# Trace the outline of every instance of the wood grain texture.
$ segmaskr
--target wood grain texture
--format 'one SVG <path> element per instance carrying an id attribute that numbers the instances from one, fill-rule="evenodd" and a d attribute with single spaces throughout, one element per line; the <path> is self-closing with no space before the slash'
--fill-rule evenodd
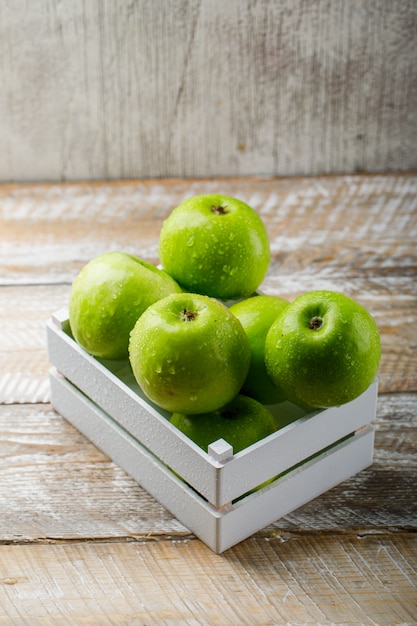
<path id="1" fill-rule="evenodd" d="M 199 542 L 192 541 L 103 544 L 86 544 L 0 547 L 0 623 L 5 624 L 115 624 L 202 625 L 252 625 L 288 624 L 299 626 L 310 624 L 365 624 L 372 626 L 415 623 L 417 616 L 415 592 L 417 581 L 417 543 L 414 537 L 398 535 L 390 537 L 323 537 L 251 538 L 220 556 L 215 555 Z"/>
<path id="2" fill-rule="evenodd" d="M 127 181 L 104 183 L 0 185 L 0 263 L 2 267 L 1 284 L 70 282 L 84 263 L 103 250 L 122 248 L 158 263 L 157 253 L 159 233 L 164 218 L 185 198 L 203 193 L 221 193 L 242 199 L 258 211 L 265 222 L 271 242 L 273 256 L 270 275 L 276 280 L 302 275 L 306 283 L 311 279 L 347 282 L 352 279 L 368 280 L 370 287 L 385 279 L 414 278 L 416 272 L 415 245 L 417 234 L 417 175 L 404 175 L 312 177 Z"/>
<path id="3" fill-rule="evenodd" d="M 0 340 L 0 403 L 48 401 L 49 397 L 45 382 L 48 366 L 45 344 L 44 323 L 51 313 L 67 304 L 71 282 L 83 265 L 100 252 L 115 249 L 123 249 L 158 264 L 158 238 L 163 219 L 186 197 L 202 193 L 219 192 L 238 197 L 252 205 L 260 214 L 266 225 L 271 243 L 272 259 L 269 273 L 263 285 L 263 291 L 292 299 L 300 293 L 314 289 L 330 289 L 344 292 L 362 303 L 374 315 L 382 336 L 383 352 L 380 373 L 381 392 L 417 391 L 417 345 L 414 325 L 417 296 L 417 177 L 413 175 L 363 176 L 197 180 L 145 181 L 44 185 L 0 185 L 0 287 Z M 17 312 L 10 315 L 11 306 Z"/>
<path id="4" fill-rule="evenodd" d="M 416 313 L 417 295 L 417 176 L 411 175 L 274 178 L 125 181 L 110 183 L 0 185 L 0 624 L 104 624 L 267 624 L 323 624 L 410 625 L 416 622 L 417 552 L 416 532 L 417 412 Z M 263 289 L 291 298 L 313 288 L 339 289 L 361 301 L 372 312 L 380 328 L 383 346 L 377 414 L 374 462 L 372 466 L 217 557 L 143 490 L 50 407 L 45 322 L 53 312 L 68 303 L 70 284 L 81 267 L 93 256 L 108 249 L 125 249 L 156 263 L 159 231 L 163 219 L 184 197 L 212 191 L 240 197 L 260 211 L 272 242 L 272 264 Z M 109 11 L 110 4 L 102 3 L 102 15 Z M 51 0 L 48 6 L 68 10 Z M 0 5 L 0 22 L 6 9 Z"/>
<path id="5" fill-rule="evenodd" d="M 0 404 L 50 402 L 50 391 L 48 377 L 50 365 L 48 360 L 45 321 L 57 310 L 68 304 L 69 286 L 16 287 L 10 286 L 0 288 Z"/>
<path id="6" fill-rule="evenodd" d="M 188 536 L 190 532 L 118 467 L 48 406 L 32 405 L 0 407 L 0 541 L 12 543 L 94 539 L 132 539 L 156 537 L 161 535 Z M 376 433 L 374 462 L 372 466 L 273 524 L 264 531 L 268 535 L 285 532 L 347 532 L 353 529 L 357 533 L 409 530 L 417 531 L 417 501 L 415 497 L 415 487 L 417 480 L 417 396 L 413 394 L 380 395 L 375 423 Z"/>
<path id="7" fill-rule="evenodd" d="M 278 3 L 273 0 L 172 0 L 161 9 L 153 0 L 74 1 L 67 3 L 56 0 L 16 1 L 0 3 L 0 144 L 2 148 L 0 180 L 78 180 L 120 178 L 269 175 L 403 171 L 416 169 L 417 38 L 416 33 L 417 9 L 415 1 L 359 0 L 349 3 L 332 0 L 286 0 Z"/>

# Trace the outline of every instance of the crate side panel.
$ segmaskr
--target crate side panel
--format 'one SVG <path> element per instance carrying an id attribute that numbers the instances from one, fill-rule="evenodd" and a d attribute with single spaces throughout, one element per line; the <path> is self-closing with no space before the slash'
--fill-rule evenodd
<path id="1" fill-rule="evenodd" d="M 169 424 L 165 416 L 129 387 L 129 377 L 125 377 L 127 384 L 102 364 L 82 350 L 70 336 L 60 329 L 68 322 L 61 315 L 60 319 L 48 325 L 48 343 L 51 361 L 62 373 L 148 448 L 171 467 L 216 507 L 221 507 L 264 482 L 285 471 L 372 420 L 376 409 L 377 381 L 356 400 L 341 407 L 333 408 L 300 418 L 295 422 L 237 455 L 223 465 L 208 457 L 192 442 Z"/>
<path id="2" fill-rule="evenodd" d="M 222 552 L 273 522 L 277 520 L 369 466 L 372 462 L 374 438 L 374 432 L 372 427 L 368 426 L 355 436 L 343 442 L 330 451 L 326 452 L 280 479 L 234 504 L 229 512 L 219 520 L 219 540 L 218 551 Z"/>
<path id="3" fill-rule="evenodd" d="M 377 380 L 359 397 L 345 405 L 324 410 L 300 419 L 235 456 L 232 461 L 226 464 L 219 477 L 219 500 L 221 504 L 235 499 L 273 477 L 285 471 L 343 438 L 351 434 L 363 426 L 371 423 L 375 416 L 377 397 Z"/>
<path id="4" fill-rule="evenodd" d="M 359 471 L 371 463 L 373 447 L 373 432 L 371 428 L 364 429 L 358 434 L 276 482 L 234 504 L 230 510 L 218 512 L 179 479 L 155 457 L 61 375 L 51 372 L 51 386 L 53 403 L 61 414 L 127 472 L 213 551 L 220 553 L 267 525 Z"/>
<path id="5" fill-rule="evenodd" d="M 207 503 L 146 449 L 63 377 L 51 371 L 50 377 L 53 406 L 83 434 L 125 471 L 191 531 L 212 549 L 216 551 L 218 539 L 217 530 L 219 514 Z"/>
<path id="6" fill-rule="evenodd" d="M 50 322 L 47 326 L 49 358 L 52 364 L 72 383 L 146 447 L 172 468 L 212 503 L 216 501 L 218 480 L 218 468 L 220 464 L 216 463 L 203 453 L 200 448 L 183 435 L 168 422 L 167 415 L 161 413 L 120 380 L 103 365 L 84 351 L 65 333 Z"/>

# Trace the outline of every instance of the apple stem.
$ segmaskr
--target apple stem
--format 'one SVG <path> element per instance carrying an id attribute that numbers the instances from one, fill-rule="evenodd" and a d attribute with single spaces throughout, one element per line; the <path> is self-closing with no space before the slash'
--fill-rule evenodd
<path id="1" fill-rule="evenodd" d="M 181 320 L 183 321 L 190 322 L 194 320 L 198 315 L 198 313 L 193 311 L 188 310 L 184 308 L 181 314 Z"/>
<path id="2" fill-rule="evenodd" d="M 314 330 L 319 330 L 323 325 L 323 319 L 317 316 L 315 316 L 310 320 L 309 325 L 309 329 Z"/>
<path id="3" fill-rule="evenodd" d="M 211 205 L 211 210 L 214 214 L 219 215 L 225 215 L 227 212 L 227 205 L 225 206 L 217 206 L 213 205 L 212 207 Z"/>

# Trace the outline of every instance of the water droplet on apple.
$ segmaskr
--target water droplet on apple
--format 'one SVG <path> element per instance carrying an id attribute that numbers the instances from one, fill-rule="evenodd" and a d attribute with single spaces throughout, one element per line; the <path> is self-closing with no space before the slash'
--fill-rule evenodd
<path id="1" fill-rule="evenodd" d="M 195 395 L 191 395 L 190 398 L 191 401 L 194 402 L 197 400 L 197 396 Z"/>
<path id="2" fill-rule="evenodd" d="M 191 247 L 194 245 L 194 236 L 192 236 L 187 240 L 186 245 L 186 246 Z"/>
<path id="3" fill-rule="evenodd" d="M 159 374 L 162 372 L 162 366 L 163 365 L 160 364 L 156 365 L 155 370 L 156 373 Z"/>

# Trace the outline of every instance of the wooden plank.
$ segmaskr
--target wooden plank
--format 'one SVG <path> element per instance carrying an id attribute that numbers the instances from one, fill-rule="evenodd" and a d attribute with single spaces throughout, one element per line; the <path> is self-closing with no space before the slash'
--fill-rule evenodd
<path id="1" fill-rule="evenodd" d="M 47 405 L 14 405 L 0 407 L 0 542 L 36 542 L 84 539 L 147 538 L 164 534 L 170 536 L 188 536 L 189 532 L 138 485 Z M 417 394 L 395 394 L 380 396 L 375 424 L 376 431 L 374 463 L 371 467 L 270 526 L 270 531 L 292 530 L 303 531 L 344 531 L 354 528 L 364 532 L 368 529 L 417 529 L 417 502 L 415 496 L 417 473 Z"/>
<path id="2" fill-rule="evenodd" d="M 59 286 L 20 287 L 0 287 L 0 404 L 7 404 L 31 402 L 50 402 L 50 392 L 48 376 L 50 366 L 47 353 L 45 323 L 50 317 L 52 313 L 68 303 L 69 286 L 65 285 Z"/>
<path id="3" fill-rule="evenodd" d="M 316 287 L 340 289 L 362 301 L 376 317 L 384 343 L 377 414 L 375 460 L 370 468 L 218 557 L 209 551 L 160 505 L 50 408 L 47 381 L 48 366 L 44 324 L 51 313 L 67 303 L 71 280 L 87 260 L 104 249 L 122 247 L 157 262 L 158 231 L 164 217 L 184 196 L 218 190 L 220 180 L 127 182 L 62 185 L 0 185 L 0 623 L 86 623 L 255 623 L 415 623 L 416 551 L 417 393 L 405 393 L 417 389 L 415 328 L 417 296 L 416 266 L 417 179 L 416 175 L 279 179 L 221 180 L 229 195 L 240 195 L 260 211 L 271 235 L 273 259 L 265 286 L 268 291 L 289 297 Z"/>
<path id="4" fill-rule="evenodd" d="M 1 344 L 7 348 L 0 352 L 2 379 L 0 383 L 0 402 L 47 401 L 45 352 L 37 353 L 43 341 L 43 323 L 55 306 L 59 309 L 67 303 L 70 283 L 85 262 L 106 249 L 126 249 L 156 263 L 159 231 L 164 218 L 185 196 L 218 191 L 220 184 L 225 194 L 242 197 L 258 210 L 265 221 L 271 241 L 272 257 L 270 272 L 263 285 L 264 291 L 291 298 L 305 291 L 320 288 L 343 291 L 361 302 L 375 317 L 382 335 L 383 351 L 380 374 L 380 392 L 417 391 L 417 355 L 414 326 L 417 303 L 417 262 L 415 242 L 417 238 L 417 176 L 354 176 L 283 179 L 255 179 L 146 181 L 53 185 L 0 185 L 0 265 L 2 269 L 1 283 L 10 287 L 0 292 Z M 56 292 L 44 287 L 13 291 L 12 286 L 29 284 L 57 283 L 61 285 Z M 23 345 L 33 343 L 35 331 L 37 348 L 29 356 Z M 41 317 L 29 324 L 18 319 L 20 315 L 35 320 L 38 309 Z M 12 316 L 9 308 L 12 303 L 19 311 Z"/>
<path id="5" fill-rule="evenodd" d="M 271 242 L 272 257 L 268 283 L 277 281 L 277 287 L 287 293 L 280 280 L 288 281 L 287 288 L 291 294 L 291 279 L 304 280 L 305 286 L 326 285 L 351 290 L 354 282 L 359 279 L 358 290 L 375 292 L 381 282 L 382 289 L 392 280 L 416 277 L 417 202 L 417 175 L 386 176 L 370 176 L 310 177 L 274 179 L 270 178 L 134 181 L 56 185 L 0 185 L 0 265 L 3 269 L 0 284 L 70 282 L 84 263 L 97 254 L 107 249 L 125 249 L 157 264 L 158 260 L 158 238 L 163 219 L 186 197 L 207 193 L 222 193 L 245 200 L 259 212 L 266 225 Z"/>
<path id="6" fill-rule="evenodd" d="M 17 0 L 0 3 L 0 81 L 3 90 L 0 102 L 0 180 L 48 180 L 265 174 L 307 174 L 416 169 L 417 133 L 415 119 L 416 73 L 415 1 L 378 0 L 344 3 L 337 0 L 288 0 L 284 2 L 240 0 L 177 0 L 159 11 L 152 0 L 99 2 L 40 0 L 33 4 Z"/>
<path id="7" fill-rule="evenodd" d="M 99 623 L 104 625 L 117 623 L 164 624 L 280 624 L 304 625 L 313 623 L 352 624 L 412 624 L 417 620 L 417 609 L 415 600 L 417 547 L 416 535 L 324 536 L 287 535 L 251 538 L 220 556 L 215 555 L 198 541 L 111 543 L 84 543 L 49 545 L 0 546 L 0 624 L 34 623 L 41 620 L 47 623 Z"/>

